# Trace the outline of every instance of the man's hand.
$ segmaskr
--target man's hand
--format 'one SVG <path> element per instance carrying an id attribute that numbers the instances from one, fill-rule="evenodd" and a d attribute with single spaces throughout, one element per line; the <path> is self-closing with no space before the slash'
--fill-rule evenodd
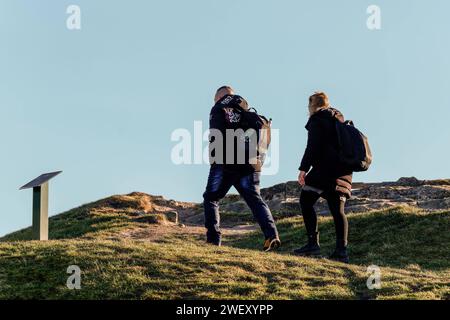
<path id="1" fill-rule="evenodd" d="M 300 171 L 298 178 L 298 183 L 303 187 L 305 184 L 305 180 L 306 172 L 304 171 Z"/>

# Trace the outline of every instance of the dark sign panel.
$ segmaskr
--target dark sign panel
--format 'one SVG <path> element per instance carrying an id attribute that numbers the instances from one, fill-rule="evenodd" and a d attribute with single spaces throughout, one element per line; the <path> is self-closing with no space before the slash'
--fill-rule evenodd
<path id="1" fill-rule="evenodd" d="M 41 175 L 20 188 L 20 190 L 32 188 L 37 187 L 45 183 L 56 176 L 60 174 L 63 171 L 56 171 L 58 172 L 46 173 Z"/>

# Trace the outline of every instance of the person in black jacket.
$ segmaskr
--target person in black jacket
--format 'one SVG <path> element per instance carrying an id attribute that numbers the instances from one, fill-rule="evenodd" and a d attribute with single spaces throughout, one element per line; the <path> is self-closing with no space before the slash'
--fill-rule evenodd
<path id="1" fill-rule="evenodd" d="M 317 215 L 313 206 L 321 196 L 327 200 L 329 208 L 334 220 L 336 235 L 336 248 L 329 258 L 348 263 L 347 243 L 348 225 L 344 210 L 345 202 L 351 195 L 352 173 L 339 163 L 339 148 L 335 126 L 337 121 L 344 122 L 344 118 L 341 112 L 330 107 L 327 95 L 322 92 L 318 92 L 309 97 L 309 107 L 310 117 L 306 125 L 308 136 L 307 146 L 299 168 L 300 172 L 297 180 L 302 187 L 300 198 L 300 204 L 308 238 L 307 245 L 293 251 L 296 255 L 313 256 L 320 255 L 319 235 L 317 219 Z"/>
<path id="2" fill-rule="evenodd" d="M 248 105 L 244 98 L 235 94 L 231 87 L 225 86 L 218 89 L 214 100 L 215 104 L 210 113 L 210 159 L 211 165 L 206 189 L 203 195 L 204 200 L 205 226 L 207 230 L 207 243 L 219 246 L 221 245 L 221 237 L 219 207 L 219 201 L 225 196 L 233 185 L 246 202 L 264 234 L 265 238 L 263 250 L 268 251 L 278 248 L 281 244 L 273 217 L 269 208 L 260 195 L 260 178 L 261 172 L 255 170 L 251 164 L 237 162 L 234 156 L 227 157 L 227 152 L 232 151 L 236 157 L 235 138 L 227 139 L 226 130 L 242 130 L 240 121 L 241 117 L 240 110 L 248 110 Z M 219 137 L 222 145 L 216 141 Z"/>

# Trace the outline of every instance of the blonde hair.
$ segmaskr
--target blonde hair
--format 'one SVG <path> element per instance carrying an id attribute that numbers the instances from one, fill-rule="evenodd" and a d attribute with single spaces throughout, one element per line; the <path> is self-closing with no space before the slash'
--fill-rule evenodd
<path id="1" fill-rule="evenodd" d="M 329 100 L 327 95 L 323 92 L 315 92 L 314 94 L 309 97 L 309 105 L 308 107 L 310 115 L 312 115 L 321 109 L 330 107 L 329 106 Z"/>

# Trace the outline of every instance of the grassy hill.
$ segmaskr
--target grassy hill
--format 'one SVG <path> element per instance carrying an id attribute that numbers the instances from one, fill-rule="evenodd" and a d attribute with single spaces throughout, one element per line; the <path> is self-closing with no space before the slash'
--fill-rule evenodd
<path id="1" fill-rule="evenodd" d="M 281 250 L 274 253 L 261 253 L 262 240 L 260 232 L 251 226 L 247 228 L 226 228 L 224 246 L 220 248 L 205 245 L 202 226 L 175 224 L 169 214 L 176 208 L 182 220 L 198 215 L 201 211 L 198 205 L 171 201 L 139 193 L 135 193 L 125 196 L 115 196 L 82 206 L 52 218 L 50 222 L 50 236 L 53 240 L 45 242 L 29 241 L 30 229 L 20 230 L 0 240 L 0 299 L 179 299 L 412 299 L 450 299 L 450 211 L 424 211 L 406 206 L 349 215 L 351 264 L 336 263 L 326 259 L 302 258 L 291 255 L 292 249 L 303 243 L 304 231 L 302 217 L 278 217 L 278 225 L 283 243 Z M 334 227 L 331 217 L 320 217 L 321 241 L 325 253 L 332 250 L 334 242 Z M 70 290 L 66 287 L 67 269 L 71 265 L 78 265 L 82 271 L 82 290 Z M 377 290 L 366 289 L 367 267 L 374 264 L 381 268 L 382 289 Z M 228 212 L 229 219 L 234 221 L 232 212 Z M 234 212 L 239 217 L 248 213 Z"/>

